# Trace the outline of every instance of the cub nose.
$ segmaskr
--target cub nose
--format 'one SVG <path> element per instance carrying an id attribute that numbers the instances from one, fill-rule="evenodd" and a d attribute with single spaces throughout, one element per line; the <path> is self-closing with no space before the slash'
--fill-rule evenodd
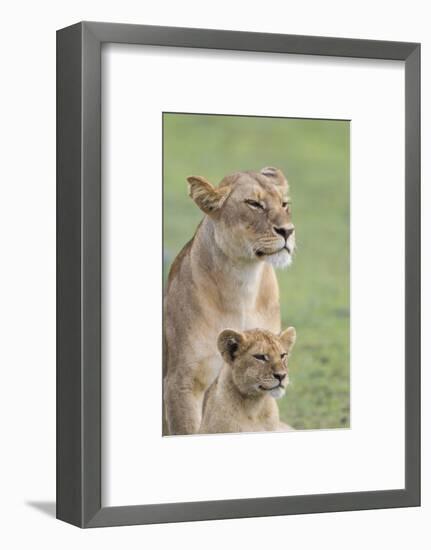
<path id="1" fill-rule="evenodd" d="M 286 375 L 285 373 L 274 373 L 274 377 L 281 382 L 285 379 Z"/>
<path id="2" fill-rule="evenodd" d="M 294 232 L 294 227 L 291 226 L 287 227 L 286 226 L 282 227 L 275 227 L 274 225 L 274 231 L 281 236 L 286 240 L 288 239 L 290 235 Z"/>

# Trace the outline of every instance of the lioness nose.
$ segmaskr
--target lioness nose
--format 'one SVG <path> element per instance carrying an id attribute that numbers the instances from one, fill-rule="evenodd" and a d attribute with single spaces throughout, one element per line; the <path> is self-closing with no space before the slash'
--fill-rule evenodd
<path id="1" fill-rule="evenodd" d="M 291 227 L 275 227 L 274 225 L 274 231 L 281 236 L 286 240 L 288 239 L 290 235 L 294 232 L 294 227 L 290 226 Z"/>
<path id="2" fill-rule="evenodd" d="M 285 379 L 286 375 L 285 373 L 274 373 L 274 377 L 280 381 L 278 382 L 282 382 Z"/>

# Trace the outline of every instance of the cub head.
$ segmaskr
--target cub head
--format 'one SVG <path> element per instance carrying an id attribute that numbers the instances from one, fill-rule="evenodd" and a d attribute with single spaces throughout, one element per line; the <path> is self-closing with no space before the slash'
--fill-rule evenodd
<path id="1" fill-rule="evenodd" d="M 232 368 L 232 376 L 235 384 L 241 393 L 246 396 L 258 396 L 268 393 L 277 399 L 282 397 L 289 382 L 288 373 L 288 359 L 296 340 L 296 331 L 294 327 L 289 327 L 277 336 L 268 331 L 256 329 L 242 332 L 238 332 L 228 329 L 221 332 L 218 338 L 218 348 L 224 360 Z"/>
<path id="2" fill-rule="evenodd" d="M 288 182 L 282 172 L 278 168 L 267 167 L 258 172 L 240 172 L 229 175 L 222 180 L 218 187 L 214 187 L 211 183 L 201 176 L 192 176 L 188 178 L 190 196 L 201 210 L 214 221 L 214 236 L 216 243 L 226 255 L 235 260 L 251 261 L 255 262 L 266 261 L 277 267 L 285 267 L 290 265 L 295 247 L 295 229 L 291 219 L 291 211 Z"/>

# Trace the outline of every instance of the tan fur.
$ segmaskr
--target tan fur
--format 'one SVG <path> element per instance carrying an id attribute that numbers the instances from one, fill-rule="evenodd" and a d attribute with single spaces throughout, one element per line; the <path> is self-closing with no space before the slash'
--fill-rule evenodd
<path id="1" fill-rule="evenodd" d="M 280 170 L 266 167 L 262 172 L 239 172 L 225 177 L 217 188 L 204 178 L 197 176 L 188 177 L 190 195 L 205 215 L 193 238 L 183 249 L 172 264 L 165 295 L 164 380 L 164 402 L 167 423 L 163 433 L 176 434 L 189 434 L 198 432 L 201 421 L 204 394 L 220 372 L 222 362 L 216 346 L 217 336 L 224 327 L 229 326 L 241 331 L 259 326 L 277 333 L 280 329 L 280 320 L 278 287 L 273 266 L 284 266 L 290 263 L 295 247 L 295 239 L 288 201 L 288 184 Z M 275 231 L 275 227 L 289 231 L 288 240 Z M 259 207 L 245 201 L 259 201 Z"/>
<path id="2" fill-rule="evenodd" d="M 291 326 L 278 337 L 268 331 L 256 330 L 246 331 L 241 333 L 230 330 L 223 331 L 218 338 L 218 348 L 225 362 L 220 374 L 207 393 L 200 432 L 205 434 L 216 433 L 274 431 L 286 431 L 290 428 L 280 421 L 278 407 L 275 400 L 283 396 L 288 382 L 288 358 L 296 339 L 295 329 Z"/>

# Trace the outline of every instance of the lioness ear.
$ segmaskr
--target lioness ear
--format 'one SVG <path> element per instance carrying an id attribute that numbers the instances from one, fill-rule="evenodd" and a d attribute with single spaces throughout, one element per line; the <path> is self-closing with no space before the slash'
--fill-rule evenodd
<path id="1" fill-rule="evenodd" d="M 261 169 L 260 173 L 265 176 L 273 180 L 274 184 L 282 186 L 287 186 L 288 188 L 288 182 L 285 176 L 281 170 L 277 168 L 273 167 L 266 167 Z"/>
<path id="2" fill-rule="evenodd" d="M 290 327 L 280 333 L 280 340 L 283 346 L 288 353 L 291 351 L 296 341 L 296 330 L 294 327 Z"/>
<path id="3" fill-rule="evenodd" d="M 189 195 L 203 212 L 207 214 L 211 214 L 219 210 L 226 199 L 229 191 L 226 187 L 221 190 L 214 188 L 212 184 L 204 178 L 200 176 L 189 176 L 187 179 L 189 186 Z"/>
<path id="4" fill-rule="evenodd" d="M 220 333 L 218 338 L 217 345 L 220 352 L 225 361 L 231 364 L 235 360 L 245 341 L 244 335 L 238 332 L 234 331 L 230 329 L 226 329 Z"/>

